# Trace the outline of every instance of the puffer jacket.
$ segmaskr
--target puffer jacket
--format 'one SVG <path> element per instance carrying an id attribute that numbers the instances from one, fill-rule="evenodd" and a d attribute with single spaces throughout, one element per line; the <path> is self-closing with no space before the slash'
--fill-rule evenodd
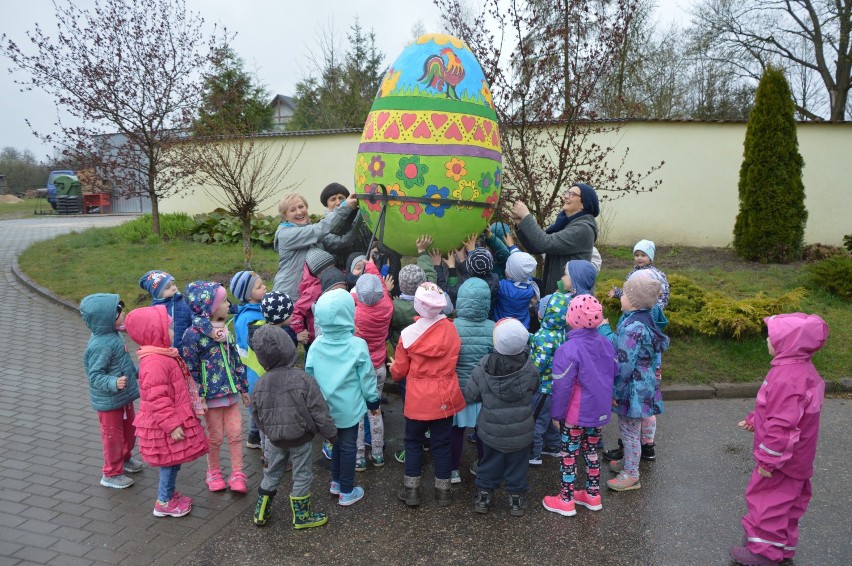
<path id="1" fill-rule="evenodd" d="M 453 322 L 461 341 L 461 345 L 456 370 L 460 387 L 464 388 L 473 370 L 483 357 L 493 352 L 493 332 L 495 324 L 492 320 L 488 319 L 491 297 L 490 288 L 484 280 L 477 278 L 470 278 L 459 287 L 457 299 L 457 316 Z"/>
<path id="2" fill-rule="evenodd" d="M 162 354 L 148 354 L 140 358 L 139 376 L 141 395 L 140 405 L 134 421 L 141 454 L 144 460 L 152 466 L 171 466 L 193 461 L 208 451 L 207 439 L 203 428 L 192 408 L 188 383 L 177 357 L 173 357 Z M 138 308 L 128 314 L 126 325 L 128 333 L 137 344 L 166 349 L 170 346 L 168 331 L 168 316 L 164 306 Z M 173 440 L 170 433 L 180 426 L 185 436 L 182 440 Z"/>
<path id="3" fill-rule="evenodd" d="M 383 297 L 373 305 L 367 305 L 358 301 L 356 292 L 352 293 L 355 303 L 355 325 L 359 333 L 358 336 L 364 339 L 368 346 L 372 362 L 374 367 L 383 366 L 387 357 L 386 344 L 392 317 L 394 313 L 394 305 L 383 279 L 382 281 Z M 376 266 L 371 260 L 365 263 L 364 273 L 373 274 L 382 279 Z"/>
<path id="4" fill-rule="evenodd" d="M 114 294 L 97 293 L 86 297 L 81 301 L 80 310 L 83 320 L 92 332 L 83 357 L 83 363 L 88 379 L 91 405 L 95 411 L 108 411 L 121 408 L 139 398 L 139 389 L 137 379 L 137 370 L 131 359 L 124 341 L 115 329 L 115 325 L 119 296 Z M 123 375 L 127 377 L 127 384 L 123 390 L 118 389 L 116 380 Z"/>
<path id="5" fill-rule="evenodd" d="M 477 422 L 477 436 L 489 447 L 504 452 L 514 452 L 528 447 L 532 443 L 534 424 L 531 402 L 533 393 L 538 385 L 538 373 L 527 352 L 523 352 L 515 356 L 507 356 L 497 353 L 493 353 L 483 358 L 474 370 L 465 388 L 464 394 L 466 401 L 471 403 L 482 402 L 482 407 Z"/>
<path id="6" fill-rule="evenodd" d="M 237 314 L 233 320 L 234 335 L 239 356 L 246 368 L 246 374 L 249 390 L 251 392 L 259 376 L 263 371 L 256 371 L 263 368 L 257 368 L 256 357 L 250 347 L 250 336 L 255 325 L 259 322 L 266 323 L 259 303 L 245 303 L 240 306 Z"/>
<path id="7" fill-rule="evenodd" d="M 294 367 L 297 356 L 295 345 L 284 330 L 275 326 L 267 325 L 258 329 L 254 334 L 252 343 L 253 349 L 261 365 L 267 370 L 255 384 L 252 397 L 252 415 L 258 427 L 274 445 L 283 448 L 295 447 L 311 441 L 318 431 L 325 439 L 333 439 L 336 435 L 336 428 L 325 401 L 315 379 L 307 373 Z"/>
<path id="8" fill-rule="evenodd" d="M 177 293 L 171 297 L 166 299 L 152 299 L 151 306 L 163 305 L 167 310 L 168 314 L 172 319 L 172 329 L 174 333 L 174 338 L 171 345 L 181 351 L 183 335 L 192 323 L 192 313 L 181 293 Z"/>
<path id="9" fill-rule="evenodd" d="M 322 287 L 318 278 L 310 273 L 306 263 L 303 268 L 301 281 L 298 286 L 298 297 L 294 304 L 294 308 L 292 317 L 290 321 L 290 326 L 296 334 L 305 330 L 309 332 L 308 344 L 312 343 L 316 337 L 316 330 L 314 318 L 313 306 L 319 298 L 322 293 Z"/>
<path id="10" fill-rule="evenodd" d="M 543 394 L 552 394 L 552 366 L 555 353 L 565 342 L 568 336 L 566 328 L 567 322 L 566 318 L 571 296 L 555 291 L 549 298 L 541 322 L 541 328 L 530 337 L 532 359 L 541 376 L 539 390 Z"/>
<path id="11" fill-rule="evenodd" d="M 499 281 L 496 303 L 495 303 L 492 318 L 496 321 L 508 317 L 515 318 L 522 322 L 528 330 L 530 326 L 530 304 L 535 297 L 535 290 L 531 284 L 527 283 L 523 283 L 517 286 L 514 281 L 507 279 L 503 279 Z"/>

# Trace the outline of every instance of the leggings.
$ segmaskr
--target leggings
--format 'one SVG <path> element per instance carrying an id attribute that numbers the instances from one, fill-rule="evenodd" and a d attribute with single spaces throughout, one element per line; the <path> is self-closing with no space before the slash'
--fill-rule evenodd
<path id="1" fill-rule="evenodd" d="M 596 497 L 600 491 L 600 462 L 597 447 L 598 441 L 601 434 L 601 427 L 582 427 L 563 424 L 561 428 L 561 449 L 564 454 L 561 460 L 561 498 L 566 501 L 572 500 L 575 489 L 578 456 L 581 451 L 586 467 L 586 490 L 589 496 Z"/>
<path id="2" fill-rule="evenodd" d="M 228 440 L 228 446 L 231 458 L 232 473 L 241 472 L 243 467 L 242 436 L 241 414 L 239 404 L 235 403 L 227 407 L 212 408 L 208 410 L 205 416 L 209 445 L 209 451 L 207 456 L 208 470 L 219 470 L 221 466 L 220 461 L 220 448 L 226 435 Z"/>

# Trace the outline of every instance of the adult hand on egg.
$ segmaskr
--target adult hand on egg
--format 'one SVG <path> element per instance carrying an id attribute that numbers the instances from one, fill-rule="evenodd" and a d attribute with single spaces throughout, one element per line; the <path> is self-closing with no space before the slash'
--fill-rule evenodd
<path id="1" fill-rule="evenodd" d="M 516 223 L 520 222 L 523 219 L 530 214 L 530 212 L 526 204 L 518 199 L 513 205 L 512 214 Z"/>

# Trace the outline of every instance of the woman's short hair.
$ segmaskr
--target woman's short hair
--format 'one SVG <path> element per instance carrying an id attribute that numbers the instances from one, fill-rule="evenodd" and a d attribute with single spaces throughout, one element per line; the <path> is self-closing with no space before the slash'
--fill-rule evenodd
<path id="1" fill-rule="evenodd" d="M 293 204 L 297 200 L 301 200 L 304 204 L 307 209 L 308 203 L 304 196 L 298 193 L 291 192 L 284 194 L 278 206 L 279 210 L 279 214 L 283 217 L 285 213 Z"/>

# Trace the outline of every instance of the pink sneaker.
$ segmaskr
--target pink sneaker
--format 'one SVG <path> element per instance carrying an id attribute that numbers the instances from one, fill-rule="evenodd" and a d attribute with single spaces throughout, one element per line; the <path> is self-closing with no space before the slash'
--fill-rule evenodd
<path id="1" fill-rule="evenodd" d="M 161 504 L 158 500 L 155 504 L 153 512 L 154 516 L 159 517 L 171 516 L 172 517 L 181 517 L 188 514 L 192 507 L 184 500 L 180 500 L 174 496 L 165 504 Z"/>
<path id="2" fill-rule="evenodd" d="M 191 507 L 193 503 L 192 497 L 186 496 L 177 491 L 176 490 L 173 494 L 173 498 L 179 501 L 184 501 Z"/>
<path id="3" fill-rule="evenodd" d="M 575 504 L 573 500 L 565 501 L 559 494 L 554 496 L 545 496 L 542 501 L 543 507 L 549 511 L 565 516 L 572 516 L 576 515 Z"/>
<path id="4" fill-rule="evenodd" d="M 636 490 L 642 488 L 638 477 L 634 478 L 628 475 L 624 472 L 620 472 L 614 479 L 607 480 L 607 484 L 610 489 L 621 492 L 621 491 Z"/>
<path id="5" fill-rule="evenodd" d="M 232 474 L 228 480 L 228 487 L 234 492 L 243 494 L 247 493 L 247 489 L 246 482 L 247 478 L 245 474 L 241 471 L 237 471 Z"/>
<path id="6" fill-rule="evenodd" d="M 586 490 L 574 490 L 574 500 L 575 504 L 583 506 L 592 511 L 598 511 L 602 509 L 602 500 L 600 495 L 594 496 L 589 495 Z"/>
<path id="7" fill-rule="evenodd" d="M 206 482 L 209 490 L 213 492 L 223 491 L 227 487 L 221 472 L 219 469 L 208 470 L 206 477 Z"/>

